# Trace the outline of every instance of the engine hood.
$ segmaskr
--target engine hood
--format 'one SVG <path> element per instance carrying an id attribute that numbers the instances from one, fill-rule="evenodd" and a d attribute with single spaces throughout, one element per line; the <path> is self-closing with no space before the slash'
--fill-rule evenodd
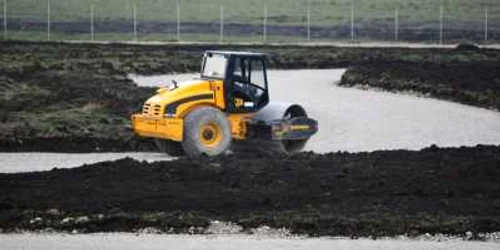
<path id="1" fill-rule="evenodd" d="M 170 104 L 181 103 L 184 101 L 189 101 L 198 96 L 202 96 L 207 97 L 210 95 L 213 100 L 213 91 L 209 80 L 201 79 L 196 79 L 194 80 L 186 81 L 179 83 L 177 88 L 160 88 L 157 90 L 157 94 L 153 96 L 146 101 L 145 106 L 150 107 L 156 107 L 156 112 L 151 114 L 157 115 L 161 115 L 166 114 L 168 110 L 166 110 Z"/>
<path id="2" fill-rule="evenodd" d="M 157 90 L 157 94 L 148 99 L 146 103 L 150 104 L 154 104 L 165 105 L 182 99 L 189 96 L 196 95 L 202 92 L 207 92 L 207 93 L 211 92 L 210 87 L 209 81 L 200 79 L 196 80 L 187 81 L 180 83 L 177 88 L 166 88 L 162 87 Z"/>

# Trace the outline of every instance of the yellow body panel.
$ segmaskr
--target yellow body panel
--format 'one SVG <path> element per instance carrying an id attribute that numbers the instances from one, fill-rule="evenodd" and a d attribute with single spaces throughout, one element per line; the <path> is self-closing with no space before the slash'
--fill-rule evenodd
<path id="1" fill-rule="evenodd" d="M 182 118 L 184 117 L 191 106 L 202 103 L 207 105 L 214 106 L 220 109 L 225 109 L 223 91 L 223 85 L 222 81 L 196 80 L 191 81 L 183 82 L 179 88 L 170 89 L 164 88 L 160 88 L 157 92 L 157 94 L 146 101 L 145 106 L 149 105 L 150 106 L 159 107 L 159 112 L 154 112 L 143 110 L 143 113 L 147 113 L 159 117 L 164 117 L 168 110 L 165 110 L 169 105 L 176 104 L 175 111 L 171 117 Z"/>
<path id="2" fill-rule="evenodd" d="M 137 114 L 132 116 L 132 120 L 133 126 L 135 133 L 141 136 L 146 137 L 167 139 L 175 141 L 182 141 L 183 137 L 183 119 L 175 118 L 156 118 L 146 114 Z"/>
<path id="3" fill-rule="evenodd" d="M 231 132 L 233 139 L 242 140 L 246 139 L 247 135 L 247 122 L 251 120 L 254 115 L 254 113 L 249 113 L 251 114 L 229 114 L 228 117 L 229 122 L 230 120 L 231 128 Z"/>
<path id="4" fill-rule="evenodd" d="M 184 117 L 190 112 L 195 109 L 202 106 L 211 106 L 221 110 L 225 109 L 225 102 L 223 81 L 219 80 L 192 80 L 194 81 L 183 82 L 179 88 L 172 89 L 162 88 L 158 90 L 156 95 L 147 100 L 144 106 L 141 114 L 136 114 L 132 116 L 132 123 L 135 133 L 141 136 L 146 137 L 167 139 L 180 142 L 183 138 L 183 133 Z M 252 118 L 254 114 L 229 114 L 228 119 L 231 125 L 231 132 L 234 139 L 245 139 L 247 130 L 245 122 Z"/>

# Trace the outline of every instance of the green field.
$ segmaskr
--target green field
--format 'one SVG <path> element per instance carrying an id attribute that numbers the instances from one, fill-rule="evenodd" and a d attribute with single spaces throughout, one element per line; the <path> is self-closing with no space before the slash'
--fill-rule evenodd
<path id="1" fill-rule="evenodd" d="M 10 31 L 8 34 L 9 39 L 14 40 L 37 41 L 47 40 L 47 33 L 42 31 Z M 94 37 L 94 41 L 133 41 L 134 37 L 132 32 L 127 33 L 96 33 Z M 139 34 L 136 41 L 141 42 L 149 41 L 170 42 L 178 42 L 176 34 L 149 33 L 151 34 Z M 213 42 L 220 42 L 220 36 L 216 34 L 212 35 L 208 34 L 184 33 L 181 36 L 181 41 Z M 91 40 L 90 34 L 70 34 L 58 32 L 51 32 L 51 40 L 55 41 L 68 40 L 73 40 L 87 41 Z M 263 37 L 258 35 L 240 36 L 231 36 L 229 33 L 224 36 L 223 42 L 263 42 Z M 292 37 L 278 36 L 267 36 L 266 42 L 306 42 L 307 38 L 296 36 Z M 325 39 L 314 39 L 318 42 L 323 41 L 328 41 Z"/>
<path id="2" fill-rule="evenodd" d="M 267 4 L 269 24 L 279 24 L 290 25 L 305 24 L 307 17 L 307 10 L 310 1 L 311 21 L 313 25 L 332 25 L 350 22 L 351 6 L 351 0 L 209 0 L 180 0 L 180 16 L 183 21 L 219 22 L 220 14 L 220 6 L 224 6 L 225 22 L 258 24 L 263 22 L 264 5 Z M 436 22 L 439 17 L 439 10 L 442 5 L 445 20 L 459 20 L 467 22 L 483 22 L 485 9 L 489 9 L 489 16 L 491 20 L 500 20 L 500 1 L 496 0 L 366 0 L 353 0 L 355 8 L 355 19 L 359 21 L 384 20 L 393 19 L 395 10 L 399 9 L 399 15 L 402 22 L 419 23 Z M 133 20 L 133 9 L 136 4 L 138 20 L 147 21 L 171 21 L 176 20 L 176 10 L 177 0 L 107 0 L 103 1 L 93 0 L 50 0 L 51 10 L 51 19 L 55 21 L 84 21 L 89 19 L 90 6 L 93 5 L 96 20 Z M 46 20 L 47 0 L 0 0 L 7 1 L 9 19 Z"/>

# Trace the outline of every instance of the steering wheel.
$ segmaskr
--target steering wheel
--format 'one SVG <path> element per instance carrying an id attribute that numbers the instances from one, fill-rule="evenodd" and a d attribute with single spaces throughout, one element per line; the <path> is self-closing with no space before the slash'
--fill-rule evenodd
<path id="1" fill-rule="evenodd" d="M 244 97 L 243 99 L 250 101 L 254 103 L 254 105 L 256 105 L 260 99 L 256 97 L 256 92 L 257 92 L 256 88 L 252 87 L 250 84 L 235 80 L 233 84 L 234 93 L 235 92 L 241 93 Z"/>

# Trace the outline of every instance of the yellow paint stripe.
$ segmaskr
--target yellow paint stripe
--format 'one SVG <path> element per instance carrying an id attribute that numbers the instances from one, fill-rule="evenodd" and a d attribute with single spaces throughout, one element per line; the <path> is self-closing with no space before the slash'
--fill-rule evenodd
<path id="1" fill-rule="evenodd" d="M 293 130 L 309 130 L 310 128 L 310 126 L 306 125 L 294 125 L 290 126 L 290 129 Z"/>

